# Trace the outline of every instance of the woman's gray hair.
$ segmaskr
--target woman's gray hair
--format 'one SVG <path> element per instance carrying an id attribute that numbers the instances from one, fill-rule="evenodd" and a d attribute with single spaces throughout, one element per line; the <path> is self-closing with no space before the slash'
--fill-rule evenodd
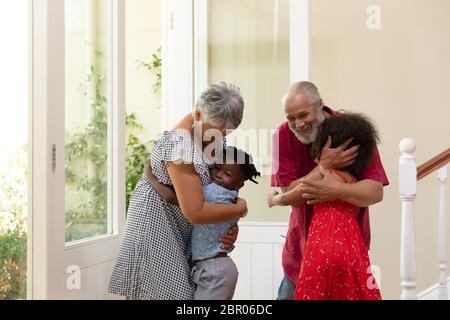
<path id="1" fill-rule="evenodd" d="M 238 87 L 224 82 L 219 82 L 208 87 L 201 95 L 194 108 L 194 113 L 200 111 L 204 122 L 214 126 L 218 128 L 235 129 L 241 124 L 243 116 L 244 106 L 244 102 Z"/>
<path id="2" fill-rule="evenodd" d="M 282 98 L 283 108 L 286 104 L 286 102 L 293 98 L 297 95 L 301 93 L 305 93 L 308 97 L 309 103 L 314 106 L 318 107 L 321 100 L 321 97 L 318 89 L 316 85 L 311 82 L 307 81 L 299 81 L 301 82 L 296 82 L 289 86 L 286 95 Z"/>

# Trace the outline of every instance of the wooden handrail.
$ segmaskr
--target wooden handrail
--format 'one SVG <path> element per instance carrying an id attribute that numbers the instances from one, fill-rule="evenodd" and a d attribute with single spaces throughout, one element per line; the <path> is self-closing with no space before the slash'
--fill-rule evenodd
<path id="1" fill-rule="evenodd" d="M 450 162 L 450 148 L 448 148 L 448 149 L 439 154 L 417 168 L 417 180 L 420 180 L 424 178 L 433 172 Z"/>

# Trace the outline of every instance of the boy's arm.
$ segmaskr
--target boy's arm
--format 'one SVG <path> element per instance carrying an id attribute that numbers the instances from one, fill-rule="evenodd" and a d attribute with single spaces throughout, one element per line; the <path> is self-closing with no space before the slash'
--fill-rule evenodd
<path id="1" fill-rule="evenodd" d="M 158 181 L 155 175 L 153 175 L 150 165 L 146 165 L 144 169 L 144 172 L 148 182 L 158 194 L 170 204 L 179 206 L 178 200 L 175 191 L 171 188 L 170 187 L 163 184 Z"/>

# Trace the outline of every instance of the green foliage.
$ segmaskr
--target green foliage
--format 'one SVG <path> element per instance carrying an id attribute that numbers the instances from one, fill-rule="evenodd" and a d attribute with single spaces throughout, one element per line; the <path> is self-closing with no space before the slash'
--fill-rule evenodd
<path id="1" fill-rule="evenodd" d="M 83 200 L 76 209 L 71 208 L 66 211 L 66 238 L 67 242 L 106 233 L 107 227 L 107 164 L 108 121 L 107 112 L 107 99 L 104 92 L 105 75 L 98 71 L 95 67 L 91 65 L 90 72 L 86 77 L 85 89 L 91 82 L 95 82 L 95 95 L 91 102 L 91 119 L 81 132 L 66 133 L 65 158 L 65 186 L 75 194 L 82 195 Z M 84 89 L 84 96 L 88 91 Z"/>
<path id="2" fill-rule="evenodd" d="M 128 115 L 126 121 L 127 129 L 127 140 L 126 163 L 127 170 L 126 197 L 126 206 L 128 210 L 129 201 L 130 201 L 131 194 L 134 189 L 137 182 L 142 175 L 143 169 L 149 158 L 149 151 L 154 143 L 157 141 L 157 137 L 153 138 L 145 144 L 142 144 L 138 137 L 133 134 L 133 130 L 142 130 L 142 125 L 137 122 L 136 115 L 133 113 Z M 143 67 L 153 72 L 155 76 L 155 81 L 152 90 L 155 94 L 160 93 L 161 87 L 161 56 L 160 58 L 161 48 L 159 48 L 152 54 L 152 58 L 150 62 L 146 62 L 142 60 L 137 60 L 139 68 Z"/>
<path id="3" fill-rule="evenodd" d="M 142 125 L 137 122 L 136 114 L 132 113 L 126 116 L 127 135 L 126 158 L 126 208 L 128 209 L 131 194 L 135 187 L 137 182 L 142 175 L 145 164 L 148 162 L 149 156 L 149 150 L 155 141 L 154 139 L 145 144 L 143 144 L 137 136 L 133 134 L 133 130 L 142 130 Z"/>
<path id="4" fill-rule="evenodd" d="M 13 230 L 9 230 L 4 233 L 0 233 L 0 300 L 26 299 L 26 283 L 27 279 L 26 274 L 27 266 L 26 261 L 27 235 L 19 227 Z"/>
<path id="5" fill-rule="evenodd" d="M 10 163 L 7 172 L 2 175 L 0 182 L 0 195 L 3 194 L 5 198 L 0 209 L 0 300 L 22 299 L 26 299 L 26 250 L 27 240 L 26 227 L 27 205 L 27 174 L 28 162 L 26 148 L 24 146 Z"/>
<path id="6" fill-rule="evenodd" d="M 153 54 L 152 52 L 152 57 L 150 62 L 147 62 L 143 60 L 137 60 L 138 64 L 138 68 L 142 67 L 147 69 L 153 72 L 156 78 L 155 82 L 152 89 L 153 93 L 159 93 L 161 89 L 161 48 L 158 48 Z"/>

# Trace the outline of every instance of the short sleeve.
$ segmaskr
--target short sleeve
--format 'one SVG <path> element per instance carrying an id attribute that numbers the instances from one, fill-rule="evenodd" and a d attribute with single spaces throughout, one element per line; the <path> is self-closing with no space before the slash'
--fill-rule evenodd
<path id="1" fill-rule="evenodd" d="M 295 168 L 291 163 L 290 159 L 291 157 L 291 153 L 286 145 L 288 139 L 285 137 L 281 137 L 282 133 L 280 129 L 277 129 L 274 133 L 272 137 L 272 166 L 271 187 L 286 187 L 290 185 L 294 180 L 298 179 L 298 173 Z"/>
<path id="2" fill-rule="evenodd" d="M 192 164 L 194 157 L 194 146 L 191 139 L 185 134 L 173 132 L 168 132 L 160 141 L 160 146 L 162 150 L 161 154 L 163 158 L 160 160 L 173 162 L 177 164 L 186 163 Z"/>
<path id="3" fill-rule="evenodd" d="M 366 180 L 368 179 L 377 181 L 381 183 L 385 186 L 389 185 L 389 182 L 383 166 L 382 164 L 380 155 L 378 149 L 376 149 L 374 153 L 374 155 L 372 161 L 366 169 L 362 172 L 361 176 L 361 180 Z"/>

